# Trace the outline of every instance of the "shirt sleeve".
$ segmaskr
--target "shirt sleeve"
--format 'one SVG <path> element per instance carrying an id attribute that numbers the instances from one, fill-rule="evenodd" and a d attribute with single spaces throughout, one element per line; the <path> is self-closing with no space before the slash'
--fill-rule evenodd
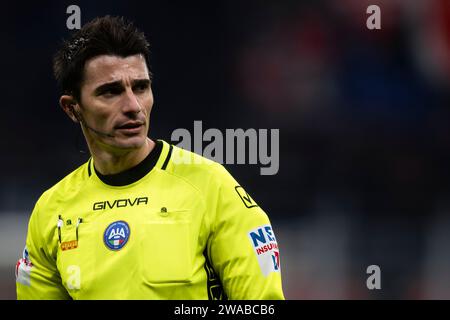
<path id="1" fill-rule="evenodd" d="M 48 243 L 44 240 L 50 238 L 45 236 L 46 232 L 46 225 L 39 222 L 39 203 L 37 203 L 31 215 L 28 228 L 26 244 L 22 258 L 16 263 L 16 287 L 18 300 L 26 300 L 31 299 L 35 300 L 48 299 L 72 299 L 62 284 L 61 278 L 56 266 L 56 259 L 48 252 Z"/>
<path id="2" fill-rule="evenodd" d="M 267 300 L 284 299 L 282 287 L 281 271 L 279 250 L 275 235 L 267 215 L 255 202 L 250 196 L 236 181 L 223 166 L 219 165 L 218 174 L 220 182 L 217 191 L 215 214 L 212 223 L 212 230 L 208 242 L 208 253 L 212 266 L 220 277 L 225 293 L 230 300 L 249 300 L 262 299 Z"/>

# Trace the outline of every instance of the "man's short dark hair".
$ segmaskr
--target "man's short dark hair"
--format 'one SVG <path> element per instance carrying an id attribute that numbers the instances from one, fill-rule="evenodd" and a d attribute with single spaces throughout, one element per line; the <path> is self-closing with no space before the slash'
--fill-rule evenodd
<path id="1" fill-rule="evenodd" d="M 53 69 L 55 77 L 63 93 L 73 95 L 79 102 L 81 95 L 80 89 L 83 79 L 85 61 L 100 55 L 114 55 L 122 57 L 138 54 L 143 54 L 150 74 L 149 55 L 149 44 L 144 34 L 137 29 L 132 23 L 127 21 L 122 17 L 103 16 L 95 19 L 86 24 L 79 30 L 68 40 L 63 42 L 62 46 L 53 58 Z"/>

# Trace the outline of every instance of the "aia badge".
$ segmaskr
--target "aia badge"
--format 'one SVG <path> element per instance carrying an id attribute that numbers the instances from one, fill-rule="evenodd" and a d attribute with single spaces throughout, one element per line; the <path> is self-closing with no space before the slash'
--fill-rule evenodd
<path id="1" fill-rule="evenodd" d="M 272 272 L 280 272 L 280 258 L 278 246 L 275 236 L 270 225 L 264 225 L 252 230 L 248 234 L 258 260 L 262 273 L 266 276 Z"/>
<path id="2" fill-rule="evenodd" d="M 124 247 L 128 241 L 130 234 L 130 229 L 128 223 L 124 221 L 115 221 L 108 226 L 105 231 L 103 236 L 105 245 L 110 249 L 114 251 L 118 251 Z"/>

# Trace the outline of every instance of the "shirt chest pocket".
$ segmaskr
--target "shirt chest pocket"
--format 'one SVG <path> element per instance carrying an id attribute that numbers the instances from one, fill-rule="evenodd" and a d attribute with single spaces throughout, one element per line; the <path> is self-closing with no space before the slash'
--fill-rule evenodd
<path id="1" fill-rule="evenodd" d="M 188 210 L 169 210 L 163 208 L 160 210 L 143 215 L 142 228 L 143 233 L 141 238 L 142 240 L 140 244 L 142 256 L 142 271 L 145 280 L 150 283 L 175 283 L 179 282 L 183 283 L 190 282 L 190 278 L 193 272 L 192 268 L 193 264 L 192 242 L 191 231 L 191 212 Z"/>

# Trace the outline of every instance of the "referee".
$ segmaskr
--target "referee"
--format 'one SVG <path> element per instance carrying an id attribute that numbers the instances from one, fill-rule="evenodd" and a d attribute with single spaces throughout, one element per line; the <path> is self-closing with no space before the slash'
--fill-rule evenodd
<path id="1" fill-rule="evenodd" d="M 63 92 L 59 102 L 66 114 L 76 123 L 80 124 L 91 155 L 89 160 L 41 195 L 30 217 L 26 245 L 22 257 L 16 264 L 17 299 L 284 299 L 281 281 L 279 249 L 267 215 L 258 206 L 222 165 L 162 141 L 148 139 L 149 122 L 153 101 L 149 63 L 149 45 L 143 33 L 122 18 L 106 16 L 92 20 L 65 42 L 54 58 L 54 74 Z"/>

